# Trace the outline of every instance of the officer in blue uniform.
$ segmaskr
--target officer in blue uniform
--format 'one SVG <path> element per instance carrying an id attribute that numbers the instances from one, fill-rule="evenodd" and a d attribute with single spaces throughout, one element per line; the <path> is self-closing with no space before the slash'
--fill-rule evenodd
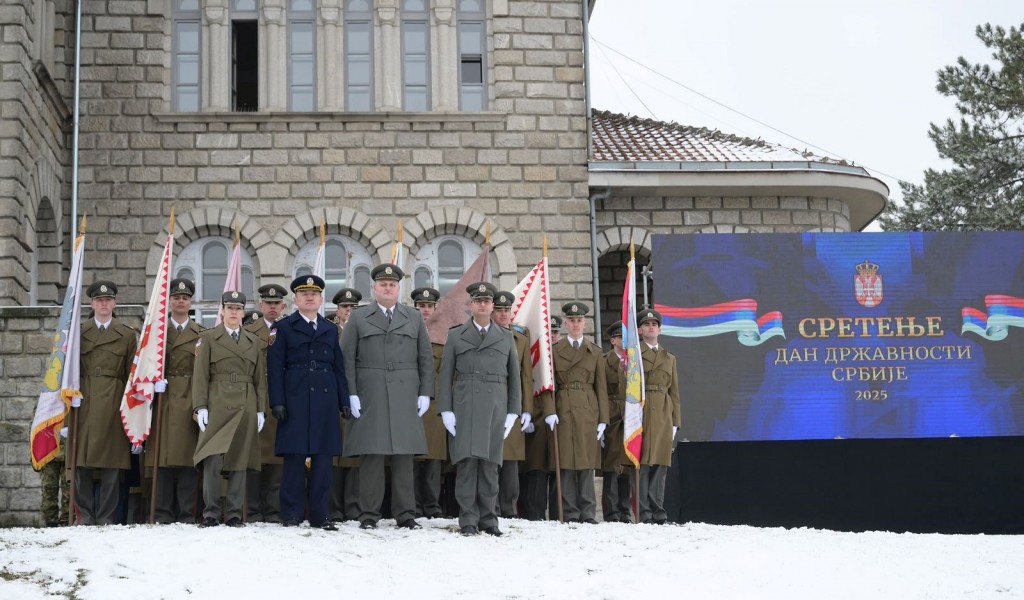
<path id="1" fill-rule="evenodd" d="M 349 411 L 349 393 L 337 326 L 318 313 L 323 300 L 324 280 L 317 276 L 305 275 L 295 279 L 291 284 L 296 312 L 275 323 L 270 333 L 267 355 L 270 404 L 278 424 L 275 453 L 284 460 L 280 498 L 280 514 L 285 526 L 298 526 L 304 518 L 307 497 L 310 526 L 332 531 L 338 529 L 329 519 L 329 498 L 332 480 L 332 458 L 342 453 L 340 417 Z M 305 460 L 308 456 L 310 461 L 307 485 Z"/>

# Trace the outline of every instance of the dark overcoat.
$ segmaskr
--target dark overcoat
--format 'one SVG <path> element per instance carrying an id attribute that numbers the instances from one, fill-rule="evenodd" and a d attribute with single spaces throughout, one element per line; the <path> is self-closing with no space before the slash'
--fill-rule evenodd
<path id="1" fill-rule="evenodd" d="M 421 314 L 416 310 L 400 304 L 395 305 L 392 320 L 388 321 L 377 302 L 353 309 L 343 332 L 341 341 L 350 394 L 359 396 L 361 404 L 361 417 L 349 421 L 344 456 L 409 454 L 420 455 L 428 452 L 424 430 L 417 408 L 417 396 L 433 396 L 435 379 L 430 339 Z"/>
<path id="2" fill-rule="evenodd" d="M 450 439 L 450 453 L 452 464 L 467 458 L 477 458 L 498 464 L 502 464 L 504 423 L 507 415 L 520 413 L 522 397 L 519 362 L 511 332 L 492 324 L 482 338 L 478 327 L 471 321 L 453 328 L 449 331 L 438 377 L 438 412 L 452 411 L 456 417 L 456 435 Z"/>
<path id="3" fill-rule="evenodd" d="M 307 455 L 340 455 L 342 451 L 340 419 L 341 410 L 349 405 L 349 390 L 344 370 L 344 359 L 338 343 L 338 330 L 335 324 L 321 316 L 316 317 L 317 326 L 315 331 L 298 311 L 276 322 L 270 336 L 273 340 L 267 351 L 269 395 L 271 407 L 286 406 L 288 419 L 278 423 L 275 452 L 279 456 L 290 454 Z"/>

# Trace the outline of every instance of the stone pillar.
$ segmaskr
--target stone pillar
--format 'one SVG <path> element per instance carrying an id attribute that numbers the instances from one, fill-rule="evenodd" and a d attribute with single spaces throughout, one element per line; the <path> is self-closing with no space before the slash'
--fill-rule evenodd
<path id="1" fill-rule="evenodd" d="M 206 44 L 203 63 L 203 71 L 208 77 L 204 76 L 204 89 L 209 90 L 204 95 L 205 104 L 203 108 L 206 111 L 230 111 L 231 79 L 230 65 L 231 59 L 229 26 L 230 28 L 229 12 L 224 0 L 211 0 L 204 8 L 203 13 Z"/>
<path id="2" fill-rule="evenodd" d="M 260 87 L 266 89 L 266 105 L 260 109 L 272 112 L 286 111 L 288 106 L 288 56 L 287 33 L 287 13 L 282 0 L 266 0 L 261 13 L 261 30 L 266 32 L 266 57 L 260 57 L 260 63 L 265 65 L 265 77 L 261 77 Z"/>
<path id="3" fill-rule="evenodd" d="M 434 21 L 432 29 L 436 32 L 436 50 L 433 54 L 435 61 L 433 72 L 437 74 L 434 80 L 434 91 L 432 95 L 434 100 L 434 110 L 456 112 L 459 106 L 458 73 L 459 64 L 457 34 L 454 4 L 453 0 L 435 0 L 433 11 Z"/>
<path id="4" fill-rule="evenodd" d="M 323 0 L 320 9 L 320 23 L 318 29 L 318 50 L 322 59 L 318 61 L 318 83 L 322 92 L 318 95 L 321 109 L 327 111 L 342 111 L 342 105 L 341 100 L 344 96 L 344 71 L 343 66 L 344 46 L 343 25 L 340 18 L 339 0 Z"/>
<path id="5" fill-rule="evenodd" d="M 380 0 L 377 6 L 377 11 L 380 46 L 380 66 L 377 79 L 377 110 L 388 111 L 398 111 L 402 109 L 402 76 L 400 22 L 397 0 Z"/>

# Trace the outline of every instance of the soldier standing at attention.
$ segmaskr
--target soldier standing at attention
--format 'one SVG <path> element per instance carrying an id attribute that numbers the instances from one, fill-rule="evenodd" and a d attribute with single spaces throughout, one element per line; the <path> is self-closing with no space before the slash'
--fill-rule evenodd
<path id="1" fill-rule="evenodd" d="M 296 312 L 275 324 L 268 353 L 268 375 L 272 410 L 278 421 L 278 432 L 275 447 L 276 454 L 285 457 L 281 490 L 281 513 L 285 526 L 297 526 L 303 519 L 308 504 L 309 526 L 336 532 L 337 528 L 329 519 L 329 502 L 332 478 L 332 459 L 342 453 L 340 417 L 348 411 L 348 389 L 336 324 L 319 315 L 325 281 L 314 274 L 297 277 L 291 284 Z M 306 457 L 310 460 L 307 486 Z"/>
<path id="2" fill-rule="evenodd" d="M 446 432 L 437 409 L 436 392 L 427 413 L 423 415 L 422 420 L 427 443 L 427 454 L 416 459 L 415 466 L 415 491 L 417 516 L 424 516 L 428 518 L 437 518 L 442 516 L 440 501 L 441 477 L 442 466 L 448 457 Z M 433 314 L 436 304 L 440 299 L 440 292 L 434 288 L 422 287 L 413 291 L 410 298 L 425 321 Z M 444 345 L 431 342 L 435 379 L 441 363 Z"/>
<path id="3" fill-rule="evenodd" d="M 341 338 L 350 393 L 351 414 L 355 419 L 348 424 L 349 437 L 344 448 L 345 456 L 360 456 L 359 481 L 360 529 L 376 529 L 384 493 L 384 465 L 386 456 L 391 456 L 392 512 L 400 528 L 417 529 L 421 527 L 415 520 L 413 457 L 428 452 L 421 417 L 428 410 L 431 396 L 434 392 L 434 370 L 429 335 L 419 312 L 397 303 L 403 272 L 396 265 L 385 263 L 372 269 L 374 303 L 354 309 Z"/>
<path id="4" fill-rule="evenodd" d="M 503 441 L 509 434 L 521 409 L 519 361 L 511 333 L 491 322 L 492 300 L 496 292 L 495 286 L 481 281 L 466 288 L 471 297 L 472 318 L 465 324 L 453 327 L 449 332 L 439 375 L 438 404 L 445 427 L 451 435 L 451 458 L 456 467 L 456 497 L 460 508 L 459 521 L 462 535 L 475 535 L 481 530 L 493 536 L 502 536 L 496 513 L 498 490 L 498 469 L 502 463 Z"/>
<path id="5" fill-rule="evenodd" d="M 330 498 L 330 518 L 333 523 L 359 519 L 358 498 L 358 474 L 359 458 L 336 456 L 333 460 L 333 474 Z M 345 326 L 354 307 L 358 306 L 362 299 L 362 293 L 353 288 L 341 288 L 332 299 L 337 308 L 333 321 L 338 326 L 339 342 Z M 342 417 L 341 422 L 342 438 L 347 440 L 347 419 Z"/>
<path id="6" fill-rule="evenodd" d="M 204 329 L 189 317 L 195 286 L 190 279 L 179 278 L 171 281 L 169 291 L 170 316 L 167 325 L 164 377 L 166 387 L 158 404 L 160 412 L 159 456 L 153 453 L 146 454 L 147 467 L 151 467 L 155 459 L 158 469 L 155 518 L 157 523 L 195 523 L 199 475 L 192 463 L 199 431 L 193 418 L 192 397 L 192 377 L 194 365 L 196 341 Z M 155 389 L 161 391 L 158 383 Z"/>
<path id="7" fill-rule="evenodd" d="M 604 355 L 609 405 L 609 419 L 602 451 L 603 491 L 603 513 L 605 522 L 631 522 L 630 507 L 632 463 L 626 457 L 623 438 L 624 434 L 623 418 L 625 407 L 623 392 L 625 377 L 621 362 L 623 350 L 622 321 L 616 321 L 606 330 L 612 349 Z"/>
<path id="8" fill-rule="evenodd" d="M 41 489 L 41 520 L 44 527 L 58 527 L 69 523 L 69 480 L 67 474 L 65 458 L 65 450 L 66 442 L 63 436 L 67 434 L 66 427 L 61 430 L 62 436 L 58 437 L 58 454 L 39 470 Z"/>
<path id="9" fill-rule="evenodd" d="M 603 439 L 608 419 L 608 409 L 606 372 L 601 348 L 582 338 L 589 306 L 580 302 L 571 302 L 562 306 L 567 334 L 553 348 L 553 359 L 555 375 L 555 414 L 545 415 L 545 421 L 551 429 L 559 425 L 556 433 L 560 460 L 563 515 L 565 520 L 596 524 L 596 503 L 594 487 L 595 469 L 600 468 L 600 453 L 599 442 Z"/>
<path id="10" fill-rule="evenodd" d="M 264 427 L 259 436 L 261 463 L 261 471 L 247 474 L 247 521 L 254 522 L 280 523 L 280 492 L 282 473 L 282 459 L 275 455 L 274 446 L 277 433 L 277 419 L 270 415 L 265 421 Z M 266 284 L 257 289 L 259 296 L 259 310 L 248 314 L 261 313 L 244 328 L 259 337 L 260 347 L 266 359 L 270 333 L 276 321 L 287 311 L 287 291 L 283 286 L 276 284 Z"/>
<path id="11" fill-rule="evenodd" d="M 644 373 L 645 393 L 639 491 L 639 520 L 644 523 L 663 524 L 667 522 L 667 515 L 664 504 L 666 478 L 671 462 L 675 436 L 681 423 L 678 378 L 675 355 L 658 345 L 662 318 L 659 312 L 652 309 L 646 309 L 638 312 L 637 321 L 643 341 L 642 357 Z"/>
<path id="12" fill-rule="evenodd" d="M 511 292 L 500 291 L 495 295 L 493 310 L 491 317 L 496 325 L 511 332 L 519 362 L 522 415 L 521 420 L 521 427 L 515 427 L 504 440 L 503 459 L 499 473 L 498 507 L 500 516 L 504 518 L 514 518 L 518 516 L 517 503 L 520 494 L 519 461 L 526 460 L 526 435 L 523 431 L 531 426 L 534 407 L 532 369 L 532 361 L 530 353 L 530 341 L 528 332 L 512 324 L 511 310 L 514 298 Z"/>
<path id="13" fill-rule="evenodd" d="M 72 399 L 72 406 L 80 409 L 76 438 L 77 451 L 74 501 L 79 523 L 85 525 L 113 525 L 118 499 L 118 480 L 121 472 L 129 469 L 132 449 L 122 425 L 120 407 L 133 359 L 137 349 L 137 331 L 113 316 L 116 303 L 117 286 L 109 281 L 96 281 L 87 290 L 94 315 L 81 324 L 80 372 L 82 397 Z M 95 500 L 94 473 L 100 480 L 99 499 Z"/>
<path id="14" fill-rule="evenodd" d="M 196 358 L 193 371 L 193 406 L 200 432 L 193 460 L 196 466 L 203 462 L 203 495 L 205 506 L 201 527 L 218 526 L 223 515 L 225 524 L 234 527 L 242 526 L 242 504 L 247 470 L 260 470 L 258 434 L 264 425 L 267 402 L 267 370 L 264 352 L 260 350 L 259 337 L 241 328 L 246 298 L 241 292 L 232 291 L 222 294 L 222 324 L 199 335 L 195 348 Z M 222 511 L 221 500 L 221 481 L 225 474 L 229 480 Z"/>

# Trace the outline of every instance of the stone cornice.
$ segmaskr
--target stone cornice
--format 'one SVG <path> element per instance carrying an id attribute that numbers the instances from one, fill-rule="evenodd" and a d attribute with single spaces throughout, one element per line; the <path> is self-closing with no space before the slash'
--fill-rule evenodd
<path id="1" fill-rule="evenodd" d="M 256 123 L 279 122 L 496 122 L 504 121 L 508 117 L 508 113 L 491 111 L 477 112 L 385 112 L 196 112 L 192 113 L 174 112 L 153 113 L 152 116 L 160 123 Z"/>

